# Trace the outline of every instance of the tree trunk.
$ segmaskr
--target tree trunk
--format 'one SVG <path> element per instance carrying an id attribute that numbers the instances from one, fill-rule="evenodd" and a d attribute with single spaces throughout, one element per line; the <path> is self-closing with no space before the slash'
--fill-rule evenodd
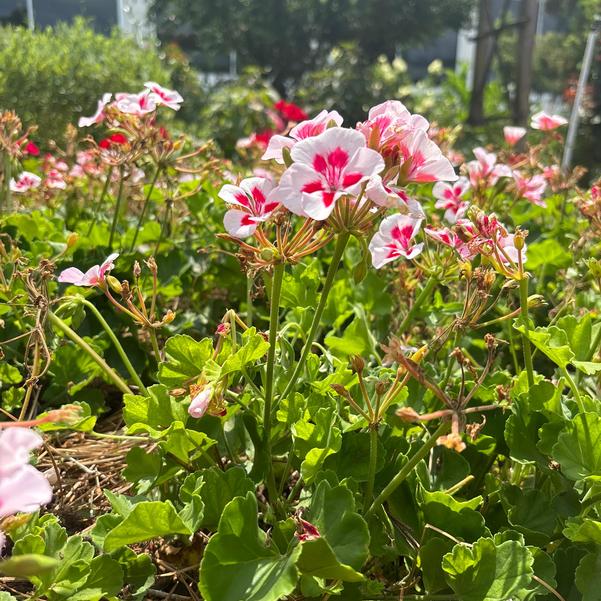
<path id="1" fill-rule="evenodd" d="M 480 0 L 478 12 L 478 28 L 472 90 L 470 101 L 470 107 L 468 119 L 468 123 L 474 125 L 479 125 L 485 122 L 484 107 L 484 92 L 488 77 L 494 45 L 494 36 L 490 33 L 493 26 L 493 20 L 491 12 L 490 0 Z"/>
<path id="2" fill-rule="evenodd" d="M 532 83 L 533 60 L 539 4 L 539 0 L 521 0 L 521 16 L 522 24 L 520 28 L 516 54 L 517 75 L 516 80 L 516 92 L 513 110 L 513 122 L 518 125 L 526 125 L 528 120 L 530 105 L 530 95 Z"/>

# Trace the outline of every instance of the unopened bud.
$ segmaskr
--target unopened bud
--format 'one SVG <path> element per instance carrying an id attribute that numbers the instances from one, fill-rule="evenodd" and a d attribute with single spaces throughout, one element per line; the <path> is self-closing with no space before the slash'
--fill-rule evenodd
<path id="1" fill-rule="evenodd" d="M 70 248 L 74 246 L 77 242 L 80 236 L 76 233 L 72 233 L 67 237 L 66 244 L 67 248 Z"/>
<path id="2" fill-rule="evenodd" d="M 225 337 L 228 336 L 231 330 L 231 326 L 229 322 L 223 322 L 225 323 L 220 323 L 217 328 L 216 333 L 219 336 Z"/>
<path id="3" fill-rule="evenodd" d="M 357 355 L 353 355 L 350 360 L 351 367 L 354 373 L 362 373 L 365 367 L 365 362 L 362 357 L 361 357 Z"/>
<path id="4" fill-rule="evenodd" d="M 357 263 L 353 269 L 353 279 L 356 284 L 360 284 L 365 278 L 368 272 L 368 265 L 366 260 L 362 259 Z"/>
<path id="5" fill-rule="evenodd" d="M 163 318 L 163 323 L 166 324 L 173 322 L 176 316 L 176 313 L 169 309 L 166 313 Z"/>
<path id="6" fill-rule="evenodd" d="M 378 380 L 375 385 L 375 389 L 376 393 L 378 396 L 382 396 L 387 390 L 389 386 L 390 385 L 386 382 L 382 380 Z"/>
<path id="7" fill-rule="evenodd" d="M 538 308 L 542 307 L 547 305 L 547 303 L 542 295 L 535 294 L 528 297 L 527 305 L 529 309 Z"/>
<path id="8" fill-rule="evenodd" d="M 524 247 L 525 243 L 525 239 L 529 232 L 521 230 L 517 230 L 514 234 L 514 245 L 517 250 L 522 250 Z"/>
<path id="9" fill-rule="evenodd" d="M 347 398 L 351 397 L 350 393 L 343 385 L 339 384 L 331 384 L 330 387 L 338 394 L 344 398 L 349 399 Z"/>
<path id="10" fill-rule="evenodd" d="M 412 361 L 416 363 L 420 363 L 424 358 L 427 354 L 428 350 L 428 345 L 424 345 L 414 353 L 410 357 Z"/>
<path id="11" fill-rule="evenodd" d="M 153 275 L 157 275 L 156 274 L 158 270 L 156 262 L 154 257 L 151 256 L 151 257 L 144 262 Z"/>
<path id="12" fill-rule="evenodd" d="M 260 258 L 264 261 L 268 261 L 266 262 L 272 261 L 275 256 L 273 249 L 269 248 L 263 248 L 260 253 Z"/>
<path id="13" fill-rule="evenodd" d="M 47 413 L 45 421 L 56 423 L 57 422 L 69 424 L 74 424 L 82 420 L 83 414 L 83 410 L 81 406 L 72 404 L 68 404 L 56 410 L 52 410 Z"/>
<path id="14" fill-rule="evenodd" d="M 472 276 L 472 266 L 471 262 L 467 261 L 459 263 L 459 269 L 460 277 L 464 277 L 465 279 L 470 280 Z"/>
<path id="15" fill-rule="evenodd" d="M 122 285 L 117 278 L 111 275 L 107 275 L 106 280 L 111 289 L 115 292 L 119 294 L 121 294 L 123 290 L 123 286 Z"/>
<path id="16" fill-rule="evenodd" d="M 135 279 L 138 279 L 140 277 L 141 273 L 141 267 L 138 261 L 137 260 L 134 262 L 133 271 L 133 275 Z"/>
<path id="17" fill-rule="evenodd" d="M 419 415 L 413 408 L 409 407 L 403 407 L 396 410 L 396 414 L 401 420 L 409 423 L 413 423 L 419 421 Z"/>
<path id="18" fill-rule="evenodd" d="M 184 388 L 177 388 L 170 390 L 169 393 L 172 396 L 177 397 L 186 395 L 189 392 Z"/>
<path id="19" fill-rule="evenodd" d="M 495 282 L 496 278 L 496 276 L 495 272 L 491 271 L 487 271 L 484 275 L 483 277 L 483 281 L 484 285 L 488 288 L 492 287 Z"/>

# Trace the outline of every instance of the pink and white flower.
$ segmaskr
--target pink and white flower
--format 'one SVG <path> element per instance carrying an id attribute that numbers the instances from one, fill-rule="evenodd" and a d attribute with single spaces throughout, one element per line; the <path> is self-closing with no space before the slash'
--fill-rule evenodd
<path id="1" fill-rule="evenodd" d="M 550 115 L 543 111 L 540 111 L 532 116 L 530 125 L 534 129 L 545 131 L 552 131 L 568 123 L 567 119 L 557 114 Z"/>
<path id="2" fill-rule="evenodd" d="M 427 235 L 434 240 L 451 248 L 457 251 L 460 256 L 464 261 L 474 255 L 469 248 L 457 234 L 457 233 L 447 227 L 437 228 L 425 227 L 424 230 Z"/>
<path id="3" fill-rule="evenodd" d="M 444 156 L 436 143 L 429 139 L 427 132 L 422 129 L 417 129 L 409 137 L 404 139 L 400 146 L 401 158 L 401 167 L 399 180 L 402 184 L 411 182 L 420 183 L 434 182 L 440 180 L 453 181 L 457 180 L 457 176 L 450 161 Z"/>
<path id="4" fill-rule="evenodd" d="M 46 177 L 44 181 L 44 187 L 51 189 L 66 189 L 67 184 L 62 173 L 57 169 L 51 169 L 46 173 Z"/>
<path id="5" fill-rule="evenodd" d="M 283 148 L 290 149 L 298 142 L 304 139 L 317 136 L 325 131 L 329 124 L 333 123 L 338 127 L 342 126 L 343 118 L 337 111 L 329 111 L 323 110 L 313 118 L 299 123 L 289 131 L 288 136 L 277 135 L 273 135 L 270 139 L 266 150 L 262 157 L 262 160 L 269 160 L 273 159 L 278 163 L 283 164 Z"/>
<path id="6" fill-rule="evenodd" d="M 527 130 L 525 128 L 516 126 L 505 126 L 503 129 L 504 136 L 506 143 L 513 147 L 516 144 L 525 136 Z"/>
<path id="7" fill-rule="evenodd" d="M 321 221 L 327 219 L 333 210 L 337 200 L 345 195 L 358 195 L 362 184 L 384 169 L 384 162 L 379 153 L 367 148 L 364 137 L 355 130 L 334 127 L 327 130 L 318 136 L 305 139 L 297 143 L 291 150 L 291 156 L 294 163 L 283 175 L 277 190 L 282 202 L 291 212 Z"/>
<path id="8" fill-rule="evenodd" d="M 415 219 L 408 215 L 396 214 L 388 217 L 383 220 L 378 231 L 369 243 L 369 249 L 371 253 L 373 266 L 377 269 L 390 262 L 400 257 L 412 259 L 419 255 L 422 251 L 424 243 L 414 245 L 412 241 L 419 231 L 422 221 L 421 219 Z"/>
<path id="9" fill-rule="evenodd" d="M 470 182 L 473 187 L 487 187 L 494 186 L 498 181 L 500 177 L 511 177 L 512 171 L 510 167 L 506 165 L 498 163 L 496 154 L 487 152 L 484 148 L 478 147 L 473 150 L 477 160 L 475 161 L 470 161 L 467 166 Z"/>
<path id="10" fill-rule="evenodd" d="M 61 272 L 58 278 L 58 282 L 73 284 L 79 286 L 101 286 L 105 285 L 105 280 L 106 276 L 114 267 L 114 260 L 120 255 L 117 253 L 112 253 L 102 264 L 93 266 L 84 273 L 76 267 L 71 267 Z"/>
<path id="11" fill-rule="evenodd" d="M 433 188 L 433 194 L 437 200 L 435 207 L 445 209 L 444 217 L 451 225 L 464 216 L 470 204 L 462 199 L 465 194 L 470 188 L 470 184 L 467 178 L 462 176 L 451 184 L 444 182 L 437 182 Z"/>
<path id="12" fill-rule="evenodd" d="M 545 176 L 542 174 L 537 174 L 529 178 L 524 176 L 519 171 L 514 171 L 513 176 L 517 193 L 519 197 L 524 198 L 537 205 L 542 207 L 546 207 L 546 203 L 542 198 L 547 186 L 547 182 Z"/>
<path id="13" fill-rule="evenodd" d="M 408 194 L 403 189 L 390 185 L 384 184 L 380 175 L 375 175 L 369 181 L 366 187 L 365 194 L 373 203 L 381 207 L 398 209 L 401 213 L 408 214 L 417 219 L 425 219 L 425 214 L 420 203 L 414 199 L 410 198 Z"/>
<path id="14" fill-rule="evenodd" d="M 239 186 L 227 184 L 222 187 L 218 196 L 227 203 L 239 207 L 227 211 L 224 217 L 224 227 L 229 234 L 238 238 L 246 238 L 254 233 L 259 223 L 266 221 L 281 204 L 276 198 L 278 194 L 272 181 L 262 177 L 251 177 L 241 181 Z"/>
<path id="15" fill-rule="evenodd" d="M 39 187 L 41 183 L 41 178 L 36 174 L 26 171 L 22 171 L 19 175 L 17 179 L 12 178 L 9 183 L 10 191 L 18 193 L 24 193 Z"/>
<path id="16" fill-rule="evenodd" d="M 213 387 L 209 385 L 202 388 L 193 398 L 188 408 L 189 415 L 197 419 L 203 417 L 208 408 L 214 392 Z"/>
<path id="17" fill-rule="evenodd" d="M 158 105 L 161 101 L 159 97 L 154 93 L 147 90 L 137 94 L 119 93 L 115 95 L 115 101 L 114 106 L 123 113 L 137 116 L 141 116 L 155 111 Z"/>
<path id="18" fill-rule="evenodd" d="M 98 100 L 96 113 L 90 117 L 80 117 L 78 123 L 78 127 L 87 127 L 92 125 L 97 124 L 103 121 L 105 117 L 104 110 L 108 103 L 111 101 L 112 95 L 111 93 L 105 93 L 100 100 Z"/>
<path id="19" fill-rule="evenodd" d="M 181 103 L 183 103 L 183 97 L 176 91 L 163 87 L 155 82 L 148 81 L 143 86 L 158 97 L 158 104 L 160 104 L 177 111 L 181 108 Z"/>

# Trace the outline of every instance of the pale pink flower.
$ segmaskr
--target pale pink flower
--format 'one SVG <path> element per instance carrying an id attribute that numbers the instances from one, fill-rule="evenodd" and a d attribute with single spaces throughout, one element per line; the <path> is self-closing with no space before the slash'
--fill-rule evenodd
<path id="1" fill-rule="evenodd" d="M 52 189 L 66 189 L 67 185 L 62 173 L 56 169 L 52 169 L 46 173 L 46 177 L 44 181 L 44 187 Z"/>
<path id="2" fill-rule="evenodd" d="M 313 118 L 299 123 L 291 129 L 288 136 L 274 135 L 270 138 L 265 152 L 261 158 L 265 160 L 273 159 L 280 164 L 284 164 L 283 155 L 283 149 L 286 148 L 290 149 L 298 142 L 304 139 L 317 136 L 325 131 L 329 124 L 333 124 L 340 127 L 343 121 L 342 116 L 336 111 L 329 111 L 323 110 Z"/>
<path id="3" fill-rule="evenodd" d="M 414 199 L 410 198 L 408 194 L 403 189 L 390 185 L 384 184 L 380 175 L 374 175 L 369 181 L 366 187 L 365 194 L 373 203 L 381 207 L 397 209 L 402 213 L 408 214 L 417 219 L 425 219 L 425 214 L 420 203 Z"/>
<path id="4" fill-rule="evenodd" d="M 403 257 L 407 259 L 412 259 L 419 255 L 424 247 L 423 242 L 415 245 L 411 242 L 419 231 L 422 220 L 414 218 L 408 215 L 394 214 L 384 219 L 381 223 L 378 231 L 369 243 L 369 249 L 371 253 L 373 266 L 377 269 L 399 257 Z"/>
<path id="5" fill-rule="evenodd" d="M 18 512 L 34 512 L 41 506 L 51 501 L 52 491 L 48 480 L 29 463 L 30 452 L 44 442 L 38 434 L 26 428 L 16 427 L 0 431 L 0 519 Z M 4 543 L 4 537 L 0 531 L 0 552 Z"/>
<path id="6" fill-rule="evenodd" d="M 546 203 L 542 198 L 547 186 L 547 183 L 544 174 L 537 174 L 529 178 L 524 176 L 518 171 L 514 171 L 513 176 L 517 193 L 519 197 L 524 198 L 537 205 L 542 207 L 546 207 Z"/>
<path id="7" fill-rule="evenodd" d="M 527 130 L 523 127 L 511 126 L 504 126 L 503 130 L 505 141 L 511 146 L 513 146 L 520 140 L 525 136 Z"/>
<path id="8" fill-rule="evenodd" d="M 451 224 L 457 223 L 455 222 L 464 216 L 470 204 L 462 199 L 465 194 L 470 188 L 470 184 L 467 178 L 462 176 L 452 183 L 438 182 L 433 186 L 433 194 L 437 201 L 434 207 L 445 209 L 444 218 Z"/>
<path id="9" fill-rule="evenodd" d="M 39 187 L 41 183 L 41 178 L 37 175 L 30 172 L 24 171 L 19 174 L 17 179 L 12 178 L 9 183 L 10 191 L 18 193 L 24 193 Z"/>
<path id="10" fill-rule="evenodd" d="M 92 125 L 97 124 L 103 121 L 105 117 L 104 110 L 106 106 L 110 101 L 112 97 L 112 93 L 105 93 L 99 101 L 98 99 L 97 109 L 95 113 L 90 117 L 80 117 L 78 123 L 78 127 L 87 127 Z"/>
<path id="11" fill-rule="evenodd" d="M 79 286 L 104 286 L 106 274 L 114 268 L 114 260 L 120 255 L 117 253 L 112 253 L 102 264 L 93 266 L 84 273 L 76 267 L 71 267 L 61 272 L 57 281 L 64 283 L 70 283 Z"/>
<path id="12" fill-rule="evenodd" d="M 404 139 L 400 146 L 401 160 L 401 167 L 399 179 L 403 183 L 413 182 L 418 183 L 434 182 L 440 180 L 455 181 L 457 176 L 450 162 L 442 153 L 436 143 L 429 139 L 426 131 L 419 129 Z"/>
<path id="13" fill-rule="evenodd" d="M 533 129 L 544 131 L 551 131 L 569 123 L 566 119 L 559 115 L 550 115 L 543 111 L 540 111 L 532 116 L 531 122 L 530 124 Z"/>
<path id="14" fill-rule="evenodd" d="M 259 223 L 266 221 L 281 204 L 276 200 L 277 194 L 274 183 L 266 178 L 252 177 L 241 181 L 239 186 L 227 184 L 222 187 L 218 196 L 227 203 L 240 208 L 229 209 L 224 216 L 224 227 L 229 234 L 238 238 L 246 238 L 254 233 Z"/>
<path id="15" fill-rule="evenodd" d="M 181 108 L 181 103 L 183 103 L 183 98 L 177 91 L 168 89 L 159 85 L 158 83 L 149 81 L 143 85 L 158 98 L 157 103 L 177 111 Z"/>
<path id="16" fill-rule="evenodd" d="M 159 97 L 154 93 L 147 90 L 137 94 L 118 93 L 114 96 L 116 100 L 114 104 L 118 110 L 123 113 L 141 116 L 155 111 L 159 103 L 161 102 Z"/>
<path id="17" fill-rule="evenodd" d="M 291 150 L 291 156 L 294 163 L 284 174 L 277 190 L 283 204 L 295 214 L 304 215 L 316 220 L 326 220 L 331 213 L 338 199 L 345 195 L 358 195 L 361 185 L 384 168 L 384 161 L 378 153 L 367 148 L 364 137 L 354 130 L 335 127 L 328 129 L 318 136 L 305 139 L 297 143 Z"/>
<path id="18" fill-rule="evenodd" d="M 200 418 L 204 416 L 208 408 L 214 392 L 213 386 L 204 386 L 200 391 L 192 400 L 188 408 L 189 415 L 195 418 Z"/>

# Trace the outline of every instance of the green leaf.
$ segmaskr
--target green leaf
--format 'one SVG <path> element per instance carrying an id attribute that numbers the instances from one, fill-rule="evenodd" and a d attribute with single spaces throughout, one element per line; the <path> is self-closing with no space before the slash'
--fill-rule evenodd
<path id="1" fill-rule="evenodd" d="M 447 588 L 445 573 L 442 568 L 442 558 L 453 549 L 453 542 L 449 539 L 436 536 L 433 537 L 420 547 L 419 553 L 420 565 L 425 586 L 428 594 L 434 594 Z"/>
<path id="2" fill-rule="evenodd" d="M 566 267 L 571 263 L 572 255 L 567 251 L 566 247 L 554 238 L 550 238 L 539 242 L 528 244 L 528 251 L 526 264 L 526 268 L 530 270 L 535 270 L 543 265 L 547 265 L 557 267 Z"/>
<path id="3" fill-rule="evenodd" d="M 297 563 L 298 568 L 304 576 L 309 576 L 328 579 L 333 579 L 348 582 L 359 582 L 364 580 L 364 576 L 351 567 L 340 562 L 330 545 L 323 537 L 318 539 L 307 541 L 302 543 L 302 552 Z"/>
<path id="4" fill-rule="evenodd" d="M 561 318 L 557 322 L 557 326 L 565 332 L 569 345 L 577 360 L 582 361 L 586 361 L 591 345 L 592 327 L 590 313 L 578 318 L 573 315 L 567 315 Z"/>
<path id="5" fill-rule="evenodd" d="M 340 357 L 346 357 L 353 355 L 366 356 L 371 350 L 370 334 L 364 320 L 356 316 L 347 328 L 346 328 L 342 337 L 335 336 L 331 333 L 326 336 L 325 341 L 326 346 L 336 355 Z"/>
<path id="6" fill-rule="evenodd" d="M 148 387 L 149 397 L 128 394 L 124 395 L 124 419 L 130 431 L 140 431 L 139 424 L 150 426 L 145 430 L 150 432 L 169 428 L 175 421 L 186 423 L 188 416 L 186 408 L 180 400 L 170 396 L 167 388 L 161 384 Z"/>
<path id="7" fill-rule="evenodd" d="M 357 432 L 351 431 L 342 435 L 342 441 L 340 451 L 334 455 L 330 455 L 324 463 L 324 468 L 334 470 L 340 479 L 350 477 L 359 482 L 364 482 L 368 480 L 369 465 L 365 458 L 369 457 L 370 441 L 370 435 L 366 432 Z M 376 473 L 382 469 L 385 463 L 384 448 L 378 437 L 378 444 Z"/>
<path id="8" fill-rule="evenodd" d="M 81 589 L 69 597 L 69 601 L 99 601 L 104 598 L 118 595 L 123 585 L 123 571 L 119 563 L 107 555 L 101 555 L 91 560 L 90 565 L 90 572 L 88 577 Z"/>
<path id="9" fill-rule="evenodd" d="M 552 453 L 553 458 L 560 464 L 562 472 L 566 477 L 572 480 L 581 480 L 591 476 L 601 476 L 601 416 L 595 413 L 588 412 L 583 414 L 579 414 L 572 420 L 566 423 L 566 427 L 559 436 L 557 443 L 553 446 Z"/>
<path id="10" fill-rule="evenodd" d="M 443 569 L 446 573 L 447 582 L 462 601 L 506 601 L 530 583 L 533 575 L 533 557 L 526 547 L 516 541 L 508 540 L 496 546 L 492 538 L 480 538 L 471 548 L 466 545 L 458 544 L 443 559 Z"/>
<path id="11" fill-rule="evenodd" d="M 575 577 L 576 585 L 582 594 L 582 601 L 599 601 L 601 598 L 601 551 L 597 550 L 588 554 L 582 558 L 576 571 Z"/>
<path id="12" fill-rule="evenodd" d="M 241 368 L 262 358 L 266 353 L 269 348 L 269 344 L 261 334 L 257 333 L 254 327 L 245 331 L 242 335 L 242 345 L 234 354 L 227 358 L 221 368 L 220 372 L 221 376 L 240 370 Z"/>
<path id="13" fill-rule="evenodd" d="M 207 337 L 198 342 L 188 335 L 176 335 L 167 340 L 164 351 L 165 361 L 160 364 L 158 378 L 161 383 L 171 388 L 183 386 L 195 380 L 201 373 L 204 365 L 213 355 L 213 344 L 211 339 Z"/>
<path id="14" fill-rule="evenodd" d="M 589 543 L 593 543 L 597 545 L 601 545 L 601 522 L 595 520 L 590 518 L 569 518 L 566 522 L 563 533 L 565 537 L 575 542 Z"/>
<path id="15" fill-rule="evenodd" d="M 104 550 L 110 552 L 122 546 L 145 541 L 158 537 L 177 534 L 189 535 L 193 534 L 177 513 L 175 508 L 170 501 L 149 501 L 136 504 L 129 515 L 108 534 L 104 541 Z"/>
<path id="16" fill-rule="evenodd" d="M 552 361 L 562 369 L 567 367 L 575 357 L 573 352 L 570 347 L 566 333 L 556 326 L 550 326 L 546 327 L 539 327 L 533 330 L 529 329 L 527 338 Z M 514 328 L 525 335 L 526 331 L 524 325 L 514 325 Z"/>
<path id="17" fill-rule="evenodd" d="M 322 480 L 317 486 L 312 498 L 308 520 L 316 526 L 321 535 L 329 544 L 340 562 L 353 568 L 358 571 L 366 561 L 369 547 L 369 530 L 365 521 L 355 510 L 355 505 L 352 492 L 347 488 L 341 485 L 332 488 L 326 480 Z"/>
<path id="18" fill-rule="evenodd" d="M 18 578 L 26 578 L 30 576 L 37 576 L 45 572 L 49 572 L 58 566 L 58 560 L 48 556 L 39 554 L 25 554 L 15 556 L 0 562 L 0 574 Z"/>
<path id="19" fill-rule="evenodd" d="M 211 538 L 204 552 L 200 568 L 200 591 L 206 601 L 278 601 L 295 590 L 298 578 L 298 571 L 295 565 L 302 548 L 298 545 L 289 555 L 282 555 L 274 548 L 266 546 L 265 535 L 259 528 L 257 522 L 257 502 L 254 493 L 249 493 L 244 497 L 238 497 L 228 503 L 223 512 L 217 533 Z"/>

